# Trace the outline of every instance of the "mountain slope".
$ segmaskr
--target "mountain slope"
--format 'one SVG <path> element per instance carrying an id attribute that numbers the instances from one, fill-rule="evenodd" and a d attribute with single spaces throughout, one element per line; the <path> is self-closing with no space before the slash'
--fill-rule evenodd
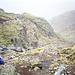
<path id="1" fill-rule="evenodd" d="M 56 32 L 60 34 L 66 39 L 70 41 L 75 43 L 75 10 L 71 10 L 73 11 L 69 11 L 62 14 L 53 18 L 51 21 L 49 21 L 55 31 Z"/>
<path id="2" fill-rule="evenodd" d="M 48 38 L 55 37 L 56 37 L 56 35 L 52 28 L 47 21 L 43 18 L 38 17 L 30 15 L 31 14 L 25 13 L 24 13 L 20 15 L 21 14 L 16 14 L 8 13 L 4 12 L 1 8 L 0 13 L 1 11 L 0 16 L 0 20 L 1 18 L 0 24 L 1 22 L 0 27 L 0 40 L 1 38 L 0 43 L 1 43 L 5 45 L 14 44 L 14 46 L 19 47 L 24 47 L 26 49 L 30 49 L 38 47 L 49 44 L 50 43 L 50 39 Z"/>
<path id="3" fill-rule="evenodd" d="M 18 15 L 20 14 L 8 13 L 7 13 L 2 9 L 0 7 L 0 23 L 4 23 L 2 22 L 4 21 L 12 20 Z"/>
<path id="4" fill-rule="evenodd" d="M 53 36 L 55 35 L 52 28 L 49 24 L 44 18 L 40 17 L 33 16 L 29 14 L 25 13 L 21 14 L 23 15 L 32 22 L 37 26 L 37 28 L 41 29 L 42 31 L 43 32 L 39 31 L 43 34 L 42 35 L 46 36 L 50 36 L 48 37 Z"/>

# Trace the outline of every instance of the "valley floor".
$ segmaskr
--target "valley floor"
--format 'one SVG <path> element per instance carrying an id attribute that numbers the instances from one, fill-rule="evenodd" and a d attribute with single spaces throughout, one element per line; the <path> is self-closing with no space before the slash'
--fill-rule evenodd
<path id="1" fill-rule="evenodd" d="M 61 62 L 63 61 L 55 61 L 59 58 L 61 58 L 61 54 L 58 53 L 57 50 L 61 50 L 63 48 L 67 47 L 67 45 L 62 45 L 52 44 L 48 46 L 44 49 L 43 48 L 43 53 L 37 54 L 36 53 L 32 54 L 25 53 L 23 52 L 24 53 L 12 51 L 7 53 L 3 55 L 1 55 L 4 59 L 5 60 L 5 64 L 4 65 L 0 65 L 0 70 L 4 67 L 8 65 L 12 65 L 15 66 L 15 67 L 17 71 L 20 75 L 54 75 L 54 72 L 56 72 L 52 70 L 55 70 L 53 68 L 57 66 L 63 65 L 65 64 Z M 34 69 L 29 66 L 29 61 L 34 59 L 38 58 L 42 63 L 42 68 L 40 69 Z M 68 75 L 75 75 L 74 72 L 75 74 L 75 65 L 68 65 L 66 64 L 65 66 L 68 72 Z"/>

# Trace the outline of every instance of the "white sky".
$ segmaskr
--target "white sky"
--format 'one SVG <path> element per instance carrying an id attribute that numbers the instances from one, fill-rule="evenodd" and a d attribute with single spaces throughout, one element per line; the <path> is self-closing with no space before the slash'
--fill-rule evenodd
<path id="1" fill-rule="evenodd" d="M 47 20 L 55 16 L 59 15 L 64 12 L 72 10 L 75 10 L 75 0 L 0 0 L 0 8 L 4 9 L 6 12 L 19 13 L 21 14 L 22 13 L 26 12 L 34 15 L 37 16 L 43 17 L 47 19 Z"/>

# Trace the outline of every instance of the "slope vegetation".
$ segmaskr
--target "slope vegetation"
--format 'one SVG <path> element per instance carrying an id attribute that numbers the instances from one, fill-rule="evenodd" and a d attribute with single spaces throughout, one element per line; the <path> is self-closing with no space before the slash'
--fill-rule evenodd
<path id="1" fill-rule="evenodd" d="M 0 43 L 1 43 L 5 45 L 14 44 L 14 46 L 18 47 L 22 47 L 26 49 L 30 49 L 44 46 L 50 43 L 50 42 L 49 38 L 56 37 L 56 35 L 52 28 L 47 21 L 43 18 L 34 16 L 27 13 L 24 13 L 20 15 L 20 14 L 7 13 L 2 9 L 0 9 L 0 20 L 1 18 L 0 24 L 1 22 L 0 27 L 0 40 L 1 38 Z"/>

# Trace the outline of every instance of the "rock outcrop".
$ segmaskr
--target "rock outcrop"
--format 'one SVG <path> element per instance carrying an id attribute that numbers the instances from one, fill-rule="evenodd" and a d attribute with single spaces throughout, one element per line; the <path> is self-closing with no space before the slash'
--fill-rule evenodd
<path id="1" fill-rule="evenodd" d="M 54 75 L 67 75 L 67 72 L 64 66 L 60 66 L 58 70 L 56 71 Z"/>
<path id="2" fill-rule="evenodd" d="M 38 17 L 30 15 L 31 14 L 24 13 L 20 15 L 19 14 L 7 13 L 4 14 L 3 12 L 0 17 L 0 18 L 4 18 L 7 20 L 5 21 L 0 22 L 1 23 L 0 26 L 0 40 L 1 38 L 0 43 L 1 43 L 7 46 L 7 45 L 12 44 L 16 47 L 22 47 L 28 50 L 29 49 L 31 49 L 46 45 L 48 44 L 47 39 L 49 42 L 49 38 L 56 37 L 56 35 L 52 28 L 47 21 L 43 18 Z M 6 18 L 8 17 L 9 19 Z M 6 16 L 3 16 L 4 15 Z"/>
<path id="3" fill-rule="evenodd" d="M 9 65 L 7 66 L 3 68 L 2 67 L 1 74 L 0 75 L 17 75 L 17 73 L 15 67 L 11 66 L 13 65 Z"/>
<path id="4" fill-rule="evenodd" d="M 36 68 L 37 67 L 41 69 L 42 69 L 42 65 L 41 61 L 37 58 L 36 59 L 30 60 L 29 64 L 30 63 L 29 67 L 30 66 L 32 68 Z"/>

